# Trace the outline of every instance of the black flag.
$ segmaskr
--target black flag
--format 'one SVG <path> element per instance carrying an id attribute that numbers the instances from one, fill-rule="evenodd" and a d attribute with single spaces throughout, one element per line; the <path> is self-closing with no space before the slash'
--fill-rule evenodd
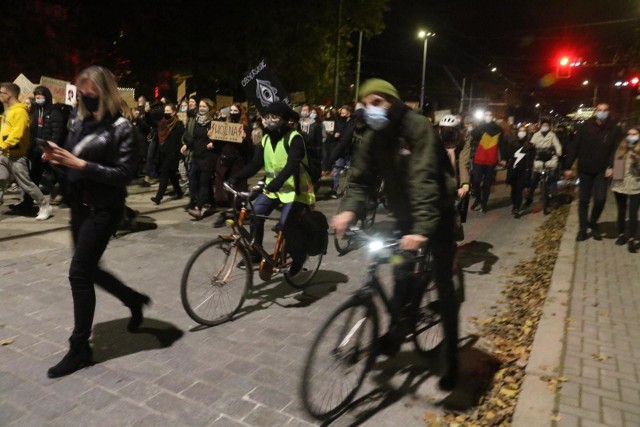
<path id="1" fill-rule="evenodd" d="M 278 101 L 283 101 L 290 105 L 289 94 L 277 77 L 267 66 L 264 58 L 258 65 L 250 70 L 241 81 L 247 99 L 255 104 L 258 110 L 261 114 L 265 114 L 266 108 L 270 103 Z"/>

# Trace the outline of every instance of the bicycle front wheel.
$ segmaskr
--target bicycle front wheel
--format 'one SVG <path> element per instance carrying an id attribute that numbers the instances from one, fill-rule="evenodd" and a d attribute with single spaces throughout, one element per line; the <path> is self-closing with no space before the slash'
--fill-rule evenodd
<path id="1" fill-rule="evenodd" d="M 429 283 L 423 294 L 416 320 L 415 329 L 413 339 L 417 350 L 425 354 L 431 354 L 437 348 L 444 338 L 444 331 L 442 325 L 437 291 L 433 283 Z"/>
<path id="2" fill-rule="evenodd" d="M 296 275 L 291 275 L 288 271 L 283 274 L 286 282 L 293 287 L 298 288 L 304 287 L 310 283 L 317 273 L 321 264 L 323 257 L 323 253 L 313 256 L 307 254 L 301 270 Z"/>
<path id="3" fill-rule="evenodd" d="M 353 298 L 336 309 L 321 328 L 313 343 L 306 359 L 302 379 L 301 395 L 305 409 L 314 417 L 321 420 L 333 417 L 345 408 L 355 396 L 374 361 L 376 354 L 376 343 L 378 335 L 378 321 L 376 309 L 369 303 Z"/>
<path id="4" fill-rule="evenodd" d="M 241 307 L 248 291 L 252 287 L 253 272 L 250 259 L 244 247 L 232 239 L 219 238 L 208 242 L 198 248 L 188 261 L 182 276 L 181 285 L 181 298 L 184 309 L 193 320 L 203 325 L 214 326 L 231 319 Z M 240 268 L 240 263 L 244 263 L 244 269 Z"/>

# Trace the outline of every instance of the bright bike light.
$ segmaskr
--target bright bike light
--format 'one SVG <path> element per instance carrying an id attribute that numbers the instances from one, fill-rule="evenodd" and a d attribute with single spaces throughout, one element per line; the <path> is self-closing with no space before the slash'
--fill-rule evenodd
<path id="1" fill-rule="evenodd" d="M 375 252 L 380 250 L 384 248 L 384 243 L 380 240 L 374 240 L 370 242 L 369 243 L 368 245 L 370 253 L 371 252 Z"/>

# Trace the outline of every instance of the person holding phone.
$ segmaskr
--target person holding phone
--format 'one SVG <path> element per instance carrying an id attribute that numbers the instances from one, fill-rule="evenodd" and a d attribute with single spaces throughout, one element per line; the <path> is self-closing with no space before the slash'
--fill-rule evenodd
<path id="1" fill-rule="evenodd" d="M 110 238 L 117 229 L 125 210 L 126 186 L 133 178 L 136 170 L 138 149 L 134 130 L 130 121 L 124 117 L 129 109 L 119 93 L 114 75 L 108 70 L 99 66 L 91 66 L 80 73 L 77 78 L 77 87 L 80 100 L 78 118 L 70 130 L 64 148 L 49 142 L 44 147 L 43 159 L 63 169 L 67 175 L 70 194 L 71 226 L 74 248 L 69 270 L 69 278 L 73 299 L 74 327 L 70 339 L 70 349 L 60 362 L 48 370 L 47 375 L 51 378 L 65 376 L 92 364 L 92 350 L 89 344 L 96 305 L 95 283 L 120 300 L 131 312 L 131 318 L 126 328 L 133 333 L 143 323 L 143 308 L 152 302 L 149 297 L 128 287 L 112 274 L 98 265 Z"/>

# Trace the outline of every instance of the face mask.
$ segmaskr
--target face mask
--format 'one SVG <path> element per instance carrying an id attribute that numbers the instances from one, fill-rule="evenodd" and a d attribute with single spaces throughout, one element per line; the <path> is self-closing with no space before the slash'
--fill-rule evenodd
<path id="1" fill-rule="evenodd" d="M 485 116 L 484 118 L 484 122 L 487 123 L 491 123 L 493 119 L 493 117 L 491 116 Z"/>
<path id="2" fill-rule="evenodd" d="M 232 122 L 234 123 L 238 123 L 240 118 L 240 113 L 230 113 L 229 116 Z"/>
<path id="3" fill-rule="evenodd" d="M 163 117 L 167 120 L 171 120 L 173 116 L 171 115 L 173 114 L 168 113 L 164 113 Z"/>
<path id="4" fill-rule="evenodd" d="M 640 139 L 640 135 L 627 135 L 626 139 L 629 144 L 631 145 L 635 145 L 638 141 Z"/>
<path id="5" fill-rule="evenodd" d="M 199 108 L 198 113 L 200 115 L 205 115 L 209 112 L 208 108 Z"/>
<path id="6" fill-rule="evenodd" d="M 601 121 L 603 121 L 607 119 L 609 114 L 609 112 L 607 111 L 597 111 L 595 114 L 596 118 Z"/>
<path id="7" fill-rule="evenodd" d="M 310 119 L 315 120 L 317 117 L 317 113 L 313 112 L 311 112 L 310 114 L 309 112 L 309 117 Z"/>
<path id="8" fill-rule="evenodd" d="M 550 130 L 549 126 L 541 126 L 540 131 L 544 134 L 546 134 Z"/>
<path id="9" fill-rule="evenodd" d="M 521 139 L 525 139 L 526 135 L 527 137 L 527 132 L 525 131 L 519 131 L 517 134 L 518 138 Z"/>
<path id="10" fill-rule="evenodd" d="M 389 121 L 387 117 L 387 112 L 384 108 L 376 106 L 367 106 L 365 112 L 365 119 L 368 125 L 374 130 L 380 130 L 384 128 L 388 125 Z"/>
<path id="11" fill-rule="evenodd" d="M 84 95 L 80 97 L 85 107 L 90 113 L 94 113 L 98 111 L 100 102 L 100 98 L 98 97 L 91 97 Z"/>
<path id="12" fill-rule="evenodd" d="M 188 107 L 184 106 L 185 107 L 181 107 L 180 111 L 183 112 L 183 113 L 188 111 Z"/>
<path id="13" fill-rule="evenodd" d="M 306 118 L 310 117 L 310 113 L 308 112 L 301 112 L 300 114 L 301 118 Z"/>
<path id="14" fill-rule="evenodd" d="M 45 99 L 36 99 L 35 102 L 38 106 L 44 106 L 44 105 L 46 101 Z"/>
<path id="15" fill-rule="evenodd" d="M 276 120 L 267 120 L 265 123 L 265 127 L 270 131 L 274 131 L 278 129 L 279 127 L 279 122 Z"/>

